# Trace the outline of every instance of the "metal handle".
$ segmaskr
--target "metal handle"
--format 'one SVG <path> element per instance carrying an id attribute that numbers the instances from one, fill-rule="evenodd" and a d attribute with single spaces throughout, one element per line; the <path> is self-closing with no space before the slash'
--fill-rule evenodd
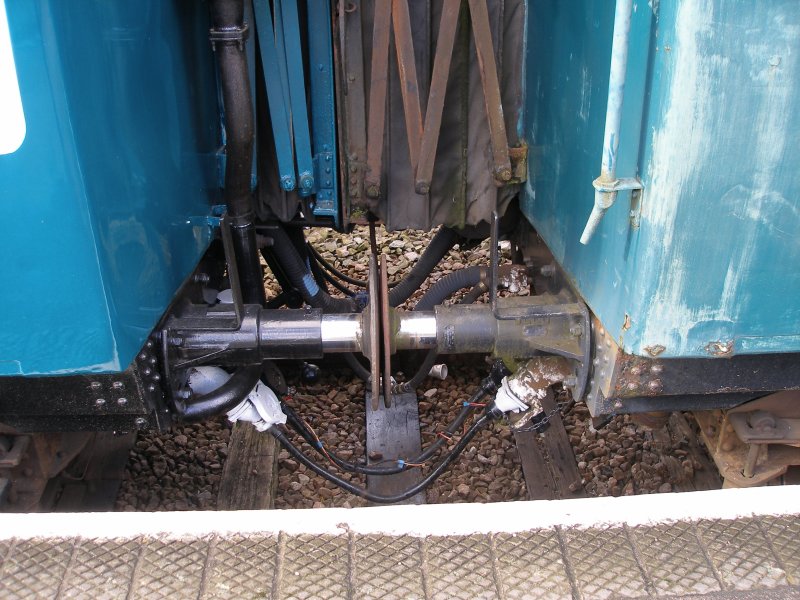
<path id="1" fill-rule="evenodd" d="M 616 176 L 617 157 L 627 65 L 633 0 L 617 0 L 615 13 L 608 95 L 601 169 L 601 174 L 593 183 L 595 190 L 594 205 L 580 240 L 580 244 L 588 244 L 605 213 L 615 203 L 618 191 L 626 189 L 639 189 L 643 186 L 637 179 L 629 178 L 618 180 Z"/>

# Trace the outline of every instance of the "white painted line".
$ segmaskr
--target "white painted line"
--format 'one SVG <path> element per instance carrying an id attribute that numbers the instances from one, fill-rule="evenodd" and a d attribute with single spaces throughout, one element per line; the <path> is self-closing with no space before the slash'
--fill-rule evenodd
<path id="1" fill-rule="evenodd" d="M 589 528 L 599 526 L 644 525 L 704 519 L 733 519 L 738 517 L 796 515 L 800 520 L 800 486 L 770 486 L 768 487 L 608 498 L 475 504 L 406 505 L 381 507 L 247 511 L 132 513 L 90 513 L 8 514 L 0 515 L 0 539 L 46 537 L 127 538 L 138 536 L 187 537 L 235 533 L 340 534 L 349 530 L 357 533 L 423 536 L 462 535 L 496 532 L 513 533 L 556 526 Z"/>

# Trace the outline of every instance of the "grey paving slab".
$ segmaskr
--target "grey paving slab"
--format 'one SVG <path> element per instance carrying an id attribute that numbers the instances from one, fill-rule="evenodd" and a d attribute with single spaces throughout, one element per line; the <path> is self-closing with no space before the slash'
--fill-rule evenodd
<path id="1" fill-rule="evenodd" d="M 134 574 L 133 592 L 132 598 L 184 599 L 188 597 L 196 598 L 200 591 L 208 550 L 208 540 L 195 538 L 191 539 L 170 540 L 146 539 L 141 541 L 142 546 Z"/>
<path id="2" fill-rule="evenodd" d="M 563 531 L 569 560 L 573 568 L 578 586 L 584 597 L 602 600 L 609 598 L 633 598 L 647 596 L 648 591 L 625 530 L 621 527 L 571 528 Z"/>
<path id="3" fill-rule="evenodd" d="M 498 579 L 503 595 L 507 600 L 523 600 L 532 599 L 553 600 L 572 599 L 572 592 L 570 582 L 567 575 L 557 534 L 552 528 L 514 534 L 498 534 L 494 537 Z"/>
<path id="4" fill-rule="evenodd" d="M 70 537 L 5 540 L 0 543 L 0 598 L 98 598 L 103 599 L 160 598 L 403 599 L 593 600 L 662 597 L 744 600 L 800 598 L 800 521 L 796 516 L 665 522 L 639 526 L 547 527 L 512 533 L 491 533 L 419 537 L 381 533 L 359 534 L 340 526 L 329 530 L 343 532 L 337 535 L 238 532 L 201 535 L 197 533 L 178 538 L 159 535 L 111 539 L 82 538 L 77 532 Z"/>
<path id="5" fill-rule="evenodd" d="M 699 543 L 692 523 L 679 522 L 674 524 L 649 527 L 638 527 L 631 529 L 631 534 L 644 567 L 657 594 L 662 595 L 702 594 L 722 590 L 718 580 Z"/>
<path id="6" fill-rule="evenodd" d="M 4 562 L 0 584 L 0 598 L 6 600 L 55 598 L 71 558 L 74 544 L 74 539 L 34 539 L 17 542 Z"/>
<path id="7" fill-rule="evenodd" d="M 350 589 L 349 572 L 349 544 L 347 535 L 334 536 L 328 535 L 302 535 L 298 536 L 282 536 L 280 548 L 278 594 L 281 599 L 310 599 L 328 600 L 348 598 Z"/>
<path id="8" fill-rule="evenodd" d="M 759 519 L 765 532 L 786 573 L 787 579 L 792 585 L 800 585 L 800 518 L 795 516 L 787 517 L 776 517 L 766 516 Z"/>
<path id="9" fill-rule="evenodd" d="M 65 577 L 62 587 L 62 598 L 92 598 L 100 600 L 123 600 L 127 597 L 140 548 L 137 540 L 80 540 L 77 546 L 74 559 Z"/>
<path id="10" fill-rule="evenodd" d="M 487 534 L 466 536 L 430 537 L 424 539 L 423 547 L 428 597 L 435 600 L 461 599 L 468 600 L 490 600 L 498 597 L 497 589 L 495 584 L 491 540 Z"/>
<path id="11" fill-rule="evenodd" d="M 6 557 L 9 554 L 14 543 L 12 540 L 0 540 L 0 582 L 2 582 L 3 565 L 4 565 Z"/>
<path id="12" fill-rule="evenodd" d="M 354 575 L 354 597 L 361 599 L 409 600 L 425 598 L 422 568 L 421 539 L 409 536 L 357 535 L 353 539 L 355 550 L 352 568 Z"/>
<path id="13" fill-rule="evenodd" d="M 707 548 L 708 554 L 727 589 L 744 590 L 771 588 L 788 584 L 786 576 L 756 520 L 751 518 L 732 520 L 698 521 L 697 526 L 703 545 Z"/>
<path id="14" fill-rule="evenodd" d="M 234 535 L 220 539 L 214 539 L 211 544 L 209 561 L 205 576 L 202 598 L 212 599 L 233 598 L 272 598 L 275 579 L 278 550 L 278 536 L 250 535 Z"/>

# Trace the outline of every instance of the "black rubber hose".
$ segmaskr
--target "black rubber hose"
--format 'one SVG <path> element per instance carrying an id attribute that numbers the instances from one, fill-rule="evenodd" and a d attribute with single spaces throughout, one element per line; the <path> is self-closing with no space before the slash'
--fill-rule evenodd
<path id="1" fill-rule="evenodd" d="M 213 0 L 211 5 L 212 25 L 210 37 L 215 53 L 219 74 L 225 123 L 226 160 L 223 196 L 230 219 L 232 239 L 237 261 L 244 302 L 263 304 L 266 300 L 254 224 L 254 212 L 250 187 L 254 140 L 254 116 L 244 39 L 247 32 L 244 22 L 244 0 Z"/>
<path id="2" fill-rule="evenodd" d="M 355 303 L 349 299 L 333 298 L 318 285 L 308 267 L 292 243 L 288 235 L 282 228 L 278 226 L 270 230 L 269 234 L 274 240 L 272 251 L 282 266 L 287 277 L 294 287 L 299 290 L 305 301 L 314 308 L 319 308 L 328 313 L 356 312 Z"/>
<path id="3" fill-rule="evenodd" d="M 443 226 L 438 231 L 411 270 L 389 293 L 389 305 L 395 307 L 406 301 L 422 284 L 436 266 L 459 240 L 459 235 L 452 229 Z"/>
<path id="4" fill-rule="evenodd" d="M 427 291 L 414 308 L 415 311 L 431 311 L 454 293 L 464 288 L 471 287 L 478 285 L 487 275 L 486 268 L 479 266 L 474 266 L 458 270 L 453 272 L 441 279 Z"/>
<path id="5" fill-rule="evenodd" d="M 184 407 L 178 407 L 179 416 L 184 421 L 201 421 L 232 409 L 240 403 L 253 389 L 259 381 L 262 370 L 261 365 L 248 365 L 237 369 L 235 373 L 226 382 L 216 389 L 199 397 Z"/>
<path id="6" fill-rule="evenodd" d="M 393 503 L 405 500 L 424 490 L 444 472 L 447 468 L 463 451 L 475 435 L 497 417 L 494 412 L 487 412 L 474 422 L 450 453 L 423 479 L 415 485 L 398 494 L 388 496 L 371 493 L 366 489 L 355 485 L 337 476 L 307 456 L 288 439 L 283 431 L 274 426 L 268 430 L 287 450 L 294 458 L 316 473 L 348 492 L 376 503 Z"/>
<path id="7" fill-rule="evenodd" d="M 358 377 L 364 381 L 369 381 L 371 374 L 370 370 L 363 366 L 363 365 L 353 353 L 344 353 L 343 358 Z"/>
<path id="8" fill-rule="evenodd" d="M 489 284 L 483 281 L 472 288 L 463 298 L 461 303 L 465 304 L 469 304 L 473 303 L 481 296 L 489 290 Z"/>
<path id="9" fill-rule="evenodd" d="M 427 353 L 422 363 L 413 377 L 407 381 L 399 385 L 404 392 L 410 392 L 415 390 L 424 380 L 428 375 L 431 369 L 434 365 L 438 357 L 438 352 L 436 348 L 431 348 Z"/>
<path id="10" fill-rule="evenodd" d="M 245 47 L 246 27 L 244 23 L 244 0 L 213 0 L 211 7 L 212 27 L 209 33 L 218 67 L 225 121 L 226 163 L 223 196 L 230 222 L 232 239 L 244 302 L 264 305 L 266 298 L 254 225 L 254 212 L 250 188 L 254 138 L 254 117 Z M 258 382 L 261 374 L 261 365 L 241 367 L 220 387 L 177 409 L 179 417 L 186 421 L 200 421 L 234 408 L 249 394 Z"/>
<path id="11" fill-rule="evenodd" d="M 429 446 L 426 450 L 416 457 L 403 459 L 401 464 L 398 460 L 396 465 L 387 467 L 374 466 L 346 461 L 330 450 L 326 450 L 326 456 L 335 464 L 344 471 L 354 473 L 382 476 L 396 474 L 410 469 L 416 465 L 424 462 L 436 454 L 446 441 L 460 429 L 466 419 L 473 411 L 474 407 L 468 405 L 463 407 L 457 416 L 445 430 L 442 436 Z M 283 410 L 287 417 L 288 422 L 303 438 L 310 446 L 322 454 L 322 446 L 291 407 L 284 405 Z M 475 394 L 470 400 L 469 404 L 476 402 L 484 395 Z"/>

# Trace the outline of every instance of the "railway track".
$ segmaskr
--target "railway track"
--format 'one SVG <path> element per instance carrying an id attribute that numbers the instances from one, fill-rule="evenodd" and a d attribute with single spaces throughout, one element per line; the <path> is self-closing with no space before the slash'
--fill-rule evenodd
<path id="1" fill-rule="evenodd" d="M 472 446 L 429 488 L 425 500 L 430 503 L 480 502 L 654 493 L 660 491 L 685 491 L 718 487 L 722 484 L 710 459 L 695 441 L 684 417 L 675 415 L 668 428 L 649 430 L 620 415 L 601 429 L 592 429 L 590 416 L 582 404 L 569 407 L 562 416 L 556 416 L 546 432 L 514 435 L 506 424 L 477 436 Z M 242 507 L 312 508 L 365 505 L 364 501 L 319 478 L 279 449 L 276 478 L 266 481 L 266 473 L 273 473 L 273 465 L 250 465 L 247 458 L 238 468 L 227 457 L 248 455 L 236 449 L 236 435 L 219 420 L 206 425 L 185 426 L 166 434 L 142 432 L 127 467 L 116 508 L 120 510 L 179 510 L 233 507 L 220 493 L 228 469 L 238 481 L 251 472 L 269 497 L 258 501 L 256 492 Z M 316 383 L 298 384 L 292 403 L 329 447 L 350 460 L 364 459 L 368 441 L 363 382 L 339 373 L 337 366 L 325 367 Z M 418 393 L 422 445 L 427 446 L 435 439 L 434 434 L 454 418 L 462 403 L 476 387 L 486 366 L 481 361 L 454 361 L 447 381 L 427 380 Z M 365 485 L 365 478 L 352 476 L 352 481 Z M 288 372 L 289 380 L 299 378 L 299 373 Z"/>

